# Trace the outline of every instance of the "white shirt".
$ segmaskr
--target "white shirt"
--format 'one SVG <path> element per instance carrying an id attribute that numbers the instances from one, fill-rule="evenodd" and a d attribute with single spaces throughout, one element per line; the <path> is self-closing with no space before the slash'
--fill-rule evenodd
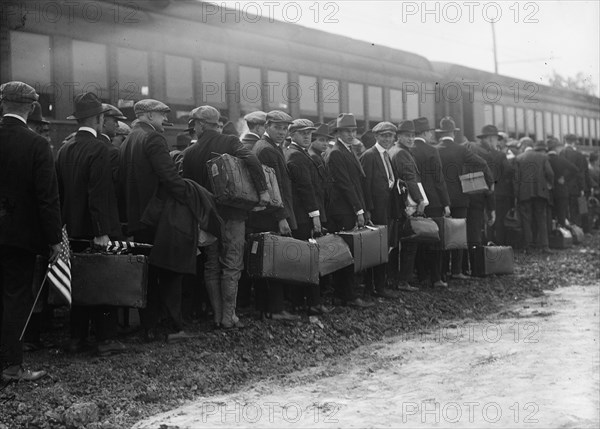
<path id="1" fill-rule="evenodd" d="M 7 117 L 11 117 L 16 118 L 23 122 L 26 126 L 27 124 L 26 120 L 22 117 L 18 115 L 9 113 L 7 113 L 2 116 Z"/>
<path id="2" fill-rule="evenodd" d="M 383 163 L 388 179 L 389 188 L 392 189 L 395 181 L 393 171 L 390 171 L 387 163 L 384 154 L 387 153 L 386 149 L 382 147 L 379 143 L 375 143 L 375 146 L 379 153 Z M 391 159 L 390 161 L 390 166 L 391 164 Z"/>
<path id="3" fill-rule="evenodd" d="M 78 131 L 86 131 L 92 133 L 97 139 L 97 131 L 94 129 L 90 127 L 83 126 L 79 128 Z"/>

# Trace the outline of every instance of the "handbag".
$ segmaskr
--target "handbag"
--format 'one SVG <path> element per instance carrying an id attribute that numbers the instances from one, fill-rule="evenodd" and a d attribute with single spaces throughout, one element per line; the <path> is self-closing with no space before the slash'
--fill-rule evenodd
<path id="1" fill-rule="evenodd" d="M 413 216 L 408 219 L 411 228 L 414 235 L 403 238 L 403 240 L 409 241 L 420 242 L 431 242 L 440 241 L 439 228 L 436 222 L 429 218 L 423 217 L 415 217 Z"/>
<path id="2" fill-rule="evenodd" d="M 521 232 L 522 228 L 521 227 L 521 220 L 518 214 L 517 209 L 513 207 L 509 210 L 505 216 L 503 221 L 505 228 L 513 230 L 515 232 Z"/>

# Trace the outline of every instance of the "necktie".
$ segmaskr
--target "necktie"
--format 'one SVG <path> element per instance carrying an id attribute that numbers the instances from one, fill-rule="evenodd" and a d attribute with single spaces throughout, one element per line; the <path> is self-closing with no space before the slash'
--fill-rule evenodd
<path id="1" fill-rule="evenodd" d="M 393 188 L 395 180 L 394 179 L 393 171 L 389 155 L 387 151 L 386 150 L 383 154 L 385 162 L 386 169 L 388 177 L 389 185 L 389 189 Z"/>

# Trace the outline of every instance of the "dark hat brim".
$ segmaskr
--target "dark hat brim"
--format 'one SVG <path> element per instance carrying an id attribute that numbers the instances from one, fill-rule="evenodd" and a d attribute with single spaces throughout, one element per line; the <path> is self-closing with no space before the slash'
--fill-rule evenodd
<path id="1" fill-rule="evenodd" d="M 127 121 L 128 119 L 128 118 L 122 115 L 105 115 L 105 117 L 111 117 L 121 121 Z"/>
<path id="2" fill-rule="evenodd" d="M 104 108 L 100 105 L 99 107 L 79 112 L 75 112 L 71 115 L 65 119 L 72 120 L 85 119 L 91 117 L 99 115 L 106 112 L 110 110 L 110 108 Z"/>
<path id="3" fill-rule="evenodd" d="M 44 119 L 36 119 L 28 118 L 27 122 L 37 123 L 42 124 L 50 124 L 50 122 Z"/>

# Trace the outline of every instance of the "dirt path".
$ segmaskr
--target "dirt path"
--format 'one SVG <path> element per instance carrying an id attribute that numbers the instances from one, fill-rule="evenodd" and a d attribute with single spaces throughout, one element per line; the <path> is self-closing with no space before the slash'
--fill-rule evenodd
<path id="1" fill-rule="evenodd" d="M 135 428 L 264 427 L 499 427 L 586 427 L 595 428 L 600 425 L 599 411 L 600 357 L 599 335 L 600 327 L 599 289 L 598 285 L 589 287 L 570 287 L 547 292 L 546 296 L 522 302 L 488 322 L 462 321 L 410 337 L 398 337 L 360 349 L 350 355 L 290 376 L 291 383 L 263 382 L 245 391 L 223 396 L 202 398 L 185 406 L 138 423 Z"/>

